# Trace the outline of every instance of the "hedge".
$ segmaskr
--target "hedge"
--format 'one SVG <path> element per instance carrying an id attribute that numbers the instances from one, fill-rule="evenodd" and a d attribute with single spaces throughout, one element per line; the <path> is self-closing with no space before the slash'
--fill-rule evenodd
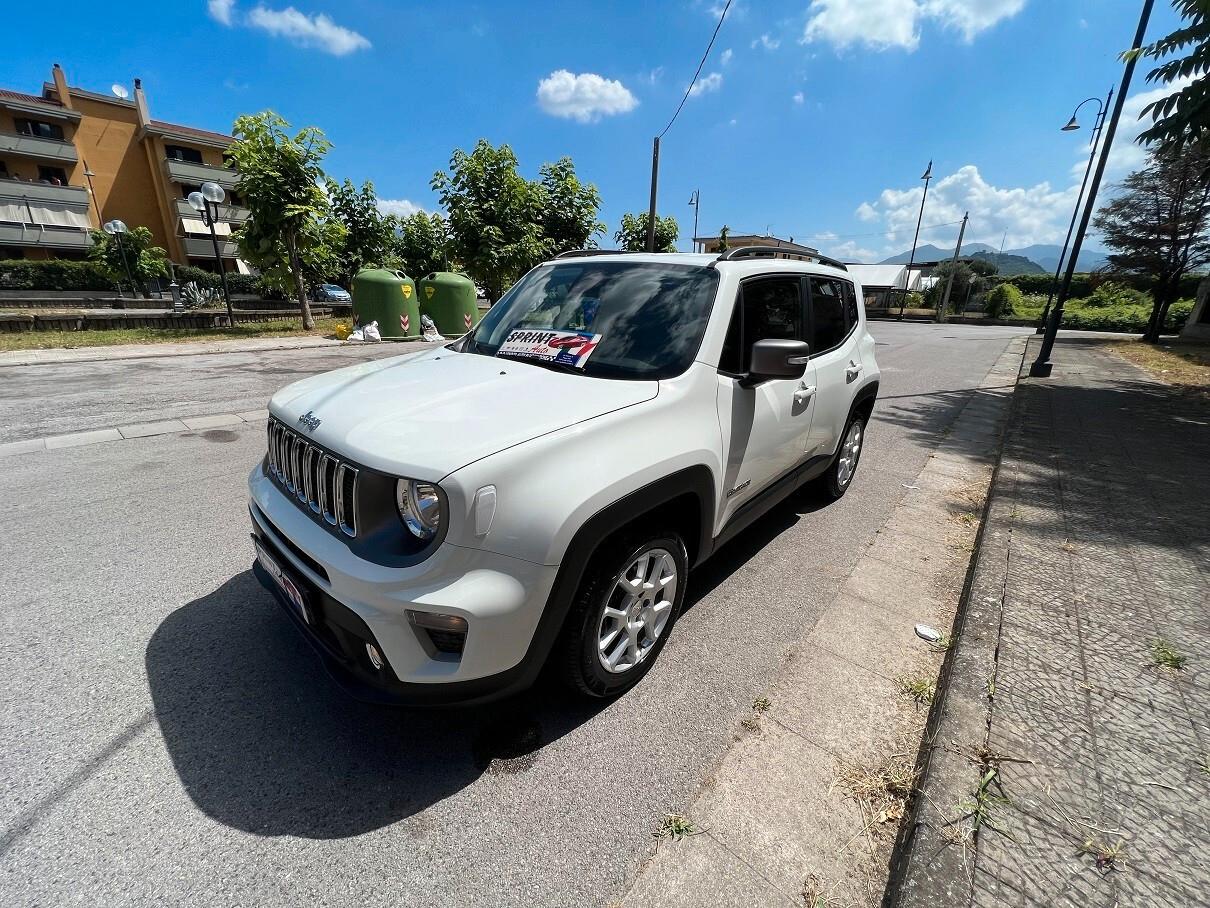
<path id="1" fill-rule="evenodd" d="M 1024 301 L 1023 295 L 1017 287 L 1010 283 L 1005 282 L 998 285 L 985 297 L 984 306 L 984 311 L 989 318 L 1003 318 L 1011 316 L 1021 307 Z"/>
<path id="2" fill-rule="evenodd" d="M 1098 286 L 1109 281 L 1120 283 L 1142 292 L 1149 292 L 1153 289 L 1154 281 L 1146 276 L 1116 274 L 1111 277 L 1098 273 L 1075 273 L 1072 280 L 1070 298 L 1076 299 L 1090 296 Z M 1025 294 L 1050 294 L 1054 274 L 1028 274 L 1009 277 L 1002 282 L 1014 285 Z M 1178 288 L 1178 298 L 1195 298 L 1199 284 L 1206 275 L 1200 274 L 1188 274 L 1182 280 Z"/>
<path id="3" fill-rule="evenodd" d="M 114 291 L 116 287 L 107 275 L 104 269 L 97 264 L 89 261 L 57 260 L 37 261 L 20 259 L 0 261 L 0 289 L 60 291 Z"/>

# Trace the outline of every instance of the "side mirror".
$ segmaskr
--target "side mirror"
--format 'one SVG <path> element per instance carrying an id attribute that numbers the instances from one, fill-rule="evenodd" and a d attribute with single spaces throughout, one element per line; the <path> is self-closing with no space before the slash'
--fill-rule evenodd
<path id="1" fill-rule="evenodd" d="M 807 342 L 783 339 L 766 339 L 755 342 L 752 346 L 749 371 L 745 383 L 750 385 L 769 379 L 794 379 L 803 377 L 809 358 L 809 346 Z"/>

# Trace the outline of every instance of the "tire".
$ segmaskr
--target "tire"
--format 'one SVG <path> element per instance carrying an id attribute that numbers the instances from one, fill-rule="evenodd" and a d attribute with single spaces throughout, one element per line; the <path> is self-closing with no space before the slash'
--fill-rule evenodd
<path id="1" fill-rule="evenodd" d="M 680 612 L 684 599 L 688 568 L 686 548 L 679 534 L 666 530 L 622 534 L 604 542 L 590 562 L 568 616 L 561 641 L 562 674 L 566 683 L 583 694 L 595 698 L 616 697 L 635 685 L 648 672 L 662 650 Z M 637 600 L 625 589 L 639 582 L 642 590 Z M 646 555 L 645 578 L 638 575 Z M 672 586 L 671 595 L 657 596 Z"/>
<path id="2" fill-rule="evenodd" d="M 867 420 L 861 413 L 855 413 L 849 419 L 836 454 L 825 473 L 816 480 L 816 488 L 825 499 L 834 501 L 843 497 L 851 485 L 859 464 L 864 444 L 865 432 Z"/>

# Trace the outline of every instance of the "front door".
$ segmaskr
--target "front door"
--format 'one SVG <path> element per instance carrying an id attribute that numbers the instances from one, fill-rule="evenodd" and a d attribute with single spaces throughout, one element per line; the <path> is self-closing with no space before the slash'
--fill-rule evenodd
<path id="1" fill-rule="evenodd" d="M 717 404 L 726 460 L 723 494 L 717 531 L 741 505 L 803 461 L 815 405 L 815 368 L 809 363 L 801 379 L 771 379 L 750 387 L 745 381 L 752 345 L 762 339 L 806 340 L 806 315 L 803 280 L 797 275 L 752 278 L 742 282 L 720 366 Z"/>
<path id="2" fill-rule="evenodd" d="M 857 338 L 858 314 L 854 286 L 847 281 L 825 277 L 810 277 L 811 361 L 815 367 L 818 386 L 818 404 L 811 427 L 807 448 L 809 456 L 830 456 L 835 452 L 846 423 L 852 398 L 848 386 L 858 379 L 863 368 Z"/>

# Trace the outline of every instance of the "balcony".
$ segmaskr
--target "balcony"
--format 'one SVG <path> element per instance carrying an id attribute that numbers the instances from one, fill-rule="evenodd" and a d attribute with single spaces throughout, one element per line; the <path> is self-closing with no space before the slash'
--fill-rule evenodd
<path id="1" fill-rule="evenodd" d="M 248 219 L 250 212 L 247 208 L 224 204 L 217 205 L 218 220 L 238 224 Z M 193 209 L 186 199 L 176 199 L 175 204 L 175 209 L 179 217 L 191 219 L 200 219 L 200 213 Z"/>
<path id="2" fill-rule="evenodd" d="M 46 202 L 87 211 L 90 202 L 87 190 L 82 187 L 55 185 L 44 183 L 0 178 L 0 199 L 13 200 L 28 200 L 32 203 Z"/>
<path id="3" fill-rule="evenodd" d="M 213 181 L 227 189 L 234 189 L 239 176 L 236 172 L 226 168 L 171 159 L 165 159 L 164 165 L 169 179 L 178 183 L 199 185 L 207 181 Z"/>
<path id="4" fill-rule="evenodd" d="M 66 249 L 83 250 L 91 247 L 91 240 L 87 231 L 83 229 L 0 223 L 0 246 L 9 246 L 29 248 Z"/>
<path id="5" fill-rule="evenodd" d="M 75 163 L 78 159 L 77 150 L 71 142 L 7 132 L 0 132 L 0 153 L 13 154 L 61 162 Z"/>
<path id="6" fill-rule="evenodd" d="M 214 250 L 212 239 L 208 236 L 186 236 L 182 239 L 187 257 L 214 260 Z M 238 249 L 235 243 L 227 239 L 219 238 L 219 248 L 221 257 L 225 259 L 234 259 L 238 257 Z"/>

